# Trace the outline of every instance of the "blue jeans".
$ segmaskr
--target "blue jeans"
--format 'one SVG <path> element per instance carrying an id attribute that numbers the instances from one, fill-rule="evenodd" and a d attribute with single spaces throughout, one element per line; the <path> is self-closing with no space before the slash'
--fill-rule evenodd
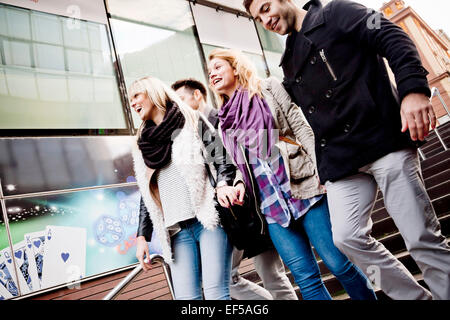
<path id="1" fill-rule="evenodd" d="M 291 223 L 289 227 L 285 228 L 276 223 L 268 226 L 271 238 L 282 259 L 291 271 L 304 299 L 309 300 L 330 300 L 331 297 L 320 277 L 320 271 L 311 246 L 312 244 L 330 272 L 334 274 L 352 299 L 359 300 L 376 300 L 376 296 L 367 278 L 346 256 L 341 253 L 333 243 L 330 219 L 326 195 L 317 203 L 301 218 Z"/>
<path id="2" fill-rule="evenodd" d="M 229 286 L 231 270 L 231 266 L 232 246 L 228 240 L 227 236 L 223 229 L 219 226 L 213 230 L 207 230 L 203 226 L 197 219 L 191 219 L 180 223 L 182 230 L 173 236 L 171 240 L 174 256 L 174 260 L 170 265 L 175 297 L 178 300 L 202 300 L 202 282 L 203 286 L 204 296 L 206 300 L 230 300 Z"/>

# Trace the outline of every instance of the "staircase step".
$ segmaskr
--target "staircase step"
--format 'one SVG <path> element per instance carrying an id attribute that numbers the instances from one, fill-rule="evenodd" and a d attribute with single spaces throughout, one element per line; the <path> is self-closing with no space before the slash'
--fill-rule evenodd
<path id="1" fill-rule="evenodd" d="M 377 288 L 378 289 L 374 289 L 376 294 L 379 301 L 386 301 L 391 300 L 392 302 L 392 299 L 387 296 L 381 289 Z M 348 294 L 344 291 L 343 292 L 339 292 L 336 296 L 333 296 L 333 300 L 351 300 Z M 413 275 L 416 281 L 422 286 L 427 289 L 428 289 L 428 287 L 424 281 L 423 278 L 422 274 L 417 274 Z"/>
<path id="2" fill-rule="evenodd" d="M 421 161 L 421 165 L 422 171 L 426 170 L 428 168 L 441 162 L 446 159 L 450 158 L 450 150 L 449 150 L 442 152 L 432 157 L 427 157 L 427 159 Z"/>
<path id="3" fill-rule="evenodd" d="M 450 168 L 450 153 L 449 156 L 441 161 L 436 163 L 431 166 L 430 166 L 425 169 L 424 170 L 422 166 L 422 176 L 426 179 L 435 175 L 445 170 Z"/>
<path id="4" fill-rule="evenodd" d="M 428 183 L 430 186 L 426 188 L 428 195 L 432 201 L 435 199 L 437 199 L 449 194 L 450 186 L 450 180 L 446 180 L 442 182 L 438 182 L 442 179 L 440 178 L 432 178 L 435 180 L 431 181 L 431 179 Z M 372 212 L 374 212 L 384 207 L 384 200 L 382 196 L 381 197 L 381 192 L 379 192 L 378 198 L 375 203 Z M 431 186 L 431 185 L 433 181 L 438 184 Z"/>
<path id="5" fill-rule="evenodd" d="M 406 246 L 402 237 L 395 225 L 394 224 L 394 229 L 390 233 L 385 235 L 381 238 L 377 238 L 390 252 L 394 253 L 405 252 L 406 250 Z M 438 218 L 441 225 L 442 233 L 446 238 L 450 237 L 450 214 L 446 214 L 448 215 Z M 330 272 L 315 250 L 314 250 L 318 263 L 321 274 L 330 274 Z"/>

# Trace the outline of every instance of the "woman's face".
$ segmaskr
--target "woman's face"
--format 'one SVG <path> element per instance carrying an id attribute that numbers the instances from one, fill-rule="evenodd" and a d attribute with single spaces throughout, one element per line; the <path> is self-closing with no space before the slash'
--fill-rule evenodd
<path id="1" fill-rule="evenodd" d="M 238 82 L 237 77 L 237 73 L 235 69 L 233 69 L 229 62 L 223 59 L 219 58 L 213 58 L 209 63 L 208 70 L 209 68 L 209 81 L 210 87 L 214 89 L 218 94 L 224 94 L 231 97 L 237 87 Z"/>
<path id="2" fill-rule="evenodd" d="M 151 102 L 146 93 L 136 93 L 131 99 L 131 106 L 143 121 L 148 120 L 152 119 L 151 118 L 152 109 L 156 106 Z"/>

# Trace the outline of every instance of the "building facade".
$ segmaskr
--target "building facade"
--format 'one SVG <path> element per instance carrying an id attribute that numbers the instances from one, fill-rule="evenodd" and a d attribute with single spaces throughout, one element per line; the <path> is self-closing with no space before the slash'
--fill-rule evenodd
<path id="1" fill-rule="evenodd" d="M 410 7 L 402 0 L 391 0 L 380 9 L 388 19 L 402 27 L 415 43 L 419 51 L 424 66 L 429 72 L 428 79 L 430 88 L 435 87 L 439 90 L 442 99 L 448 107 L 450 104 L 450 42 L 448 37 L 443 30 L 436 31 L 430 28 L 428 24 Z M 432 102 L 436 115 L 440 124 L 450 121 L 450 116 L 438 96 L 434 96 Z"/>

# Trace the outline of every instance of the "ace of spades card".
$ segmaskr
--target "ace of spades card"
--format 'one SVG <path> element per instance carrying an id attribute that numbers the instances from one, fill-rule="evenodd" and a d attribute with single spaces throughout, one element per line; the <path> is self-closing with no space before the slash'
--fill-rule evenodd
<path id="1" fill-rule="evenodd" d="M 46 288 L 63 284 L 67 284 L 72 281 L 77 280 L 85 276 L 86 254 L 86 229 L 82 228 L 55 226 L 47 226 L 45 232 L 44 261 L 42 272 L 42 288 Z"/>

